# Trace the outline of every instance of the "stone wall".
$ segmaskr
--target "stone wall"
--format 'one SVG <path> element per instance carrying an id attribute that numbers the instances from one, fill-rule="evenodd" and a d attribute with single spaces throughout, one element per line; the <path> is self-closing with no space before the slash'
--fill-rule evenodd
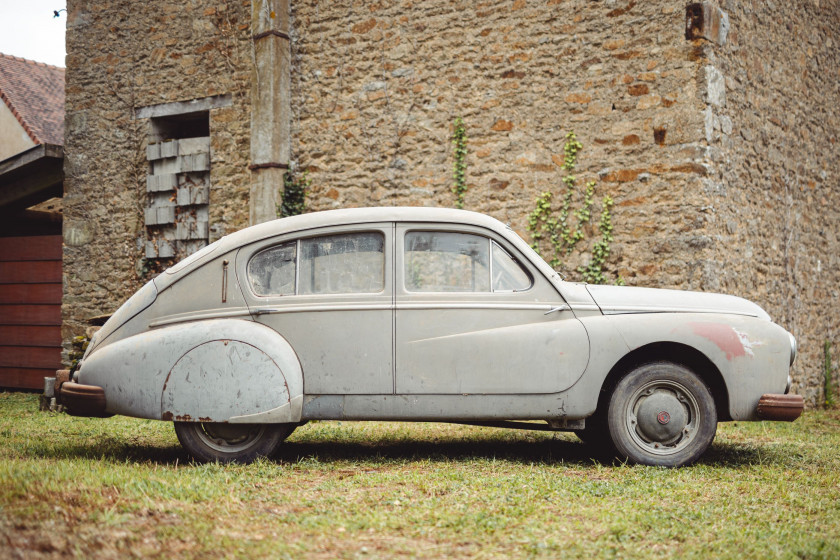
<path id="1" fill-rule="evenodd" d="M 830 339 L 837 355 L 838 338 L 836 305 L 840 283 L 838 230 L 840 211 L 834 203 L 840 175 L 840 148 L 838 142 L 840 95 L 840 4 L 834 1 L 783 2 L 727 0 L 720 4 L 730 17 L 731 32 L 725 45 L 706 49 L 706 63 L 718 69 L 725 81 L 725 104 L 715 108 L 709 134 L 709 165 L 713 171 L 703 185 L 711 197 L 710 232 L 715 241 L 716 282 L 709 288 L 747 296 L 764 306 L 775 320 L 797 335 L 801 354 L 793 370 L 797 389 L 811 405 L 823 401 L 823 342 Z"/>
<path id="2" fill-rule="evenodd" d="M 401 1 L 348 4 L 307 1 L 293 2 L 293 157 L 312 179 L 312 209 L 372 205 L 407 205 L 453 206 L 451 133 L 454 119 L 462 116 L 468 136 L 466 209 L 488 213 L 508 223 L 527 240 L 527 217 L 540 193 L 551 190 L 559 207 L 565 134 L 574 130 L 583 146 L 577 171 L 581 193 L 585 181 L 596 179 L 596 200 L 609 193 L 616 201 L 613 218 L 616 238 L 609 267 L 629 283 L 703 289 L 716 277 L 708 228 L 709 194 L 704 190 L 703 81 L 697 74 L 703 50 L 684 38 L 684 5 L 670 1 L 626 2 L 557 1 L 537 2 L 516 1 L 454 2 L 437 0 L 420 2 Z M 575 253 L 565 265 L 571 272 L 588 257 Z M 598 233 L 590 227 L 590 240 Z"/>
<path id="3" fill-rule="evenodd" d="M 528 217 L 540 192 L 553 192 L 555 214 L 563 192 L 563 149 L 567 132 L 574 131 L 584 148 L 578 155 L 576 205 L 580 204 L 585 182 L 595 180 L 595 205 L 582 248 L 564 259 L 563 268 L 576 280 L 576 268 L 587 261 L 603 196 L 613 197 L 614 240 L 606 267 L 610 278 L 622 277 L 628 284 L 734 293 L 759 302 L 782 325 L 798 334 L 802 352 L 793 374 L 812 406 L 821 399 L 821 350 L 824 339 L 836 340 L 828 309 L 837 296 L 837 213 L 831 205 L 831 188 L 837 182 L 838 30 L 837 4 L 722 1 L 730 26 L 727 40 L 686 39 L 686 6 L 671 0 L 543 0 L 324 2 L 291 0 L 291 159 L 298 172 L 306 170 L 311 181 L 310 210 L 379 205 L 454 206 L 452 130 L 456 117 L 462 117 L 468 137 L 466 209 L 487 213 L 507 222 L 527 240 Z M 65 229 L 65 338 L 80 332 L 87 317 L 112 311 L 149 275 L 141 262 L 148 120 L 135 118 L 136 108 L 230 93 L 233 104 L 211 111 L 210 240 L 248 224 L 251 115 L 251 0 L 193 0 L 184 5 L 152 0 L 139 10 L 124 3 L 71 0 L 68 4 L 67 111 Z"/>
<path id="4" fill-rule="evenodd" d="M 233 98 L 229 106 L 210 110 L 211 154 L 210 239 L 248 226 L 250 107 L 250 0 L 231 2 L 190 1 L 184 3 L 150 0 L 143 3 L 72 0 L 68 2 L 67 42 L 64 228 L 64 270 L 63 339 L 84 333 L 88 317 L 111 313 L 137 288 L 155 274 L 155 268 L 167 263 L 143 260 L 145 235 L 143 216 L 146 203 L 147 147 L 151 132 L 150 120 L 136 117 L 138 108 L 227 94 Z"/>

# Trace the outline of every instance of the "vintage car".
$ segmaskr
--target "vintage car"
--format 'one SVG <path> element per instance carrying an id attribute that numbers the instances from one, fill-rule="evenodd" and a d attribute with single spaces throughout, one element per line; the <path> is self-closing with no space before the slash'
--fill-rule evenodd
<path id="1" fill-rule="evenodd" d="M 73 415 L 103 417 L 117 414 L 173 422 L 180 443 L 199 461 L 248 461 L 272 453 L 295 428 L 310 420 L 444 421 L 519 428 L 574 431 L 584 440 L 637 464 L 679 466 L 696 461 L 712 442 L 720 420 L 793 420 L 803 411 L 803 398 L 789 394 L 789 370 L 796 356 L 796 340 L 754 303 L 728 295 L 566 282 L 510 228 L 485 215 L 459 210 L 419 208 L 370 208 L 319 212 L 256 225 L 220 239 L 165 271 L 134 294 L 97 332 L 75 370 L 57 375 L 54 396 Z"/>

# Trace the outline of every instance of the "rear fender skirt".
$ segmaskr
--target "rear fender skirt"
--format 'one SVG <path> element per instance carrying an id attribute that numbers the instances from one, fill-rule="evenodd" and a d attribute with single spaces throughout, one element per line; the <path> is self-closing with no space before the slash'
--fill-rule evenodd
<path id="1" fill-rule="evenodd" d="M 91 353 L 81 364 L 78 373 L 78 382 L 103 388 L 107 397 L 106 412 L 143 418 L 188 421 L 237 422 L 236 417 L 251 417 L 253 422 L 278 421 L 296 422 L 300 420 L 300 397 L 304 391 L 301 367 L 296 355 L 286 340 L 267 326 L 244 319 L 216 319 L 174 325 L 151 330 L 120 340 Z"/>

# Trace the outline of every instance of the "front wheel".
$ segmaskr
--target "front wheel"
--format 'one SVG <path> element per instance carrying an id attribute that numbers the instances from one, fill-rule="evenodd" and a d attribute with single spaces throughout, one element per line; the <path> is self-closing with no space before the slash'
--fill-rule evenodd
<path id="1" fill-rule="evenodd" d="M 174 422 L 175 432 L 181 444 L 195 460 L 200 462 L 243 463 L 250 463 L 259 457 L 272 455 L 283 441 L 293 432 L 297 424 L 239 424 L 217 423 Z"/>
<path id="2" fill-rule="evenodd" d="M 619 456 L 634 463 L 658 466 L 677 467 L 693 463 L 704 453 L 714 438 L 717 425 L 716 407 L 710 391 L 703 381 L 687 367 L 667 362 L 658 362 L 643 365 L 629 372 L 616 386 L 610 398 L 607 419 L 610 436 Z"/>

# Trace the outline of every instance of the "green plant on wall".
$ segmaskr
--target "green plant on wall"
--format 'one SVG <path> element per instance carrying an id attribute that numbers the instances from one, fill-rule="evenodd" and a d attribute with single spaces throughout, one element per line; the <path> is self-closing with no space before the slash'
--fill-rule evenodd
<path id="1" fill-rule="evenodd" d="M 553 195 L 549 190 L 537 196 L 535 209 L 529 214 L 527 228 L 532 238 L 532 247 L 542 255 L 542 246 L 546 244 L 550 247 L 550 257 L 546 259 L 553 268 L 563 267 L 563 260 L 572 253 L 581 241 L 585 239 L 585 225 L 590 222 L 594 201 L 595 181 L 586 182 L 581 203 L 577 209 L 572 210 L 577 181 L 574 171 L 577 164 L 577 155 L 583 145 L 578 141 L 574 132 L 569 132 L 565 137 L 563 170 L 565 174 L 562 180 L 564 191 L 560 207 L 555 217 L 552 210 Z M 597 284 L 604 284 L 608 280 L 604 273 L 604 266 L 610 254 L 610 245 L 613 240 L 612 232 L 613 228 L 611 211 L 614 201 L 609 195 L 605 195 L 601 202 L 602 209 L 598 229 L 601 238 L 593 243 L 589 260 L 587 265 L 578 267 L 576 271 L 581 274 L 584 281 Z M 624 284 L 623 280 L 619 277 L 615 283 Z M 572 215 L 575 219 L 573 226 L 571 222 Z"/>
<path id="2" fill-rule="evenodd" d="M 456 197 L 455 207 L 461 209 L 464 207 L 464 196 L 467 190 L 466 179 L 466 169 L 467 139 L 465 126 L 461 117 L 457 117 L 454 121 L 454 126 L 452 143 L 454 156 L 453 173 L 453 178 L 454 184 L 452 190 Z"/>
<path id="3" fill-rule="evenodd" d="M 311 182 L 307 176 L 306 170 L 298 176 L 293 169 L 288 169 L 284 175 L 284 186 L 282 202 L 277 209 L 277 213 L 279 217 L 287 217 L 301 214 L 306 211 L 306 194 Z"/>
<path id="4" fill-rule="evenodd" d="M 75 336 L 72 340 L 71 348 L 68 354 L 68 358 L 70 363 L 70 367 L 74 368 L 83 357 L 85 352 L 87 349 L 91 339 L 85 335 Z"/>

